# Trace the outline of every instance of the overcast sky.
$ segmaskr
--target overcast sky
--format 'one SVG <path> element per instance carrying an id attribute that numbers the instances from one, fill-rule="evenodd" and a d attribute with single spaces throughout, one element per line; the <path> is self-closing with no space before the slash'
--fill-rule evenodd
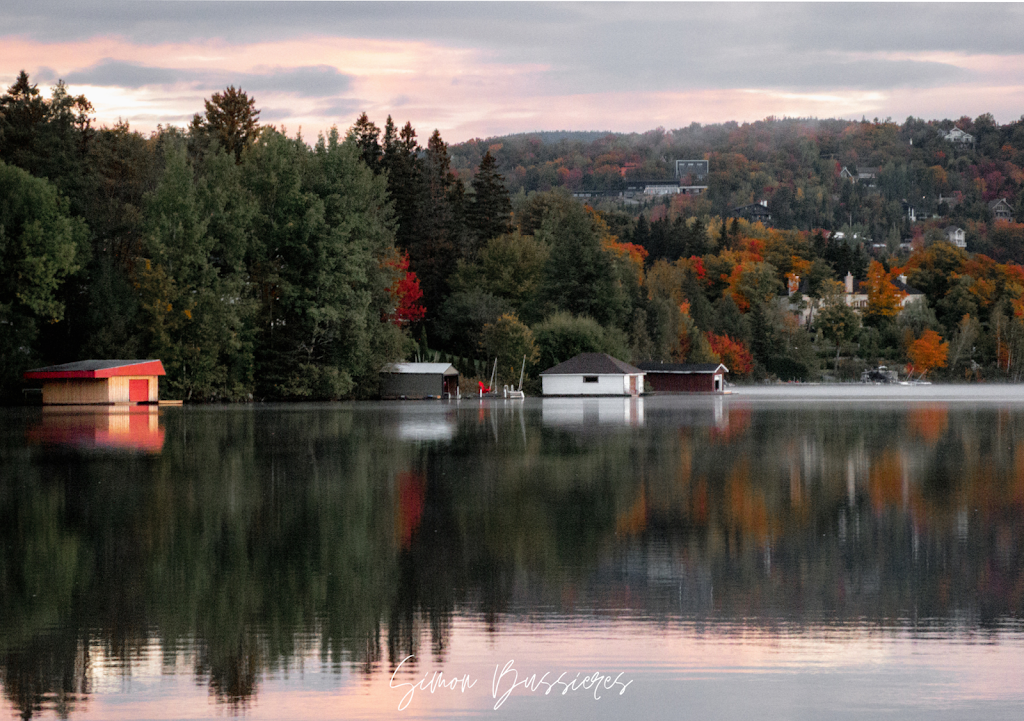
<path id="1" fill-rule="evenodd" d="M 957 118 L 991 112 L 1001 124 L 1018 119 L 1024 111 L 1024 6 L 1015 4 L 940 3 L 512 3 L 194 2 L 87 0 L 2 0 L 0 7 L 0 83 L 8 87 L 22 68 L 44 89 L 60 78 L 92 101 L 100 124 L 124 119 L 145 132 L 161 124 L 186 124 L 210 94 L 231 84 L 246 90 L 262 110 L 261 120 L 311 137 L 335 124 L 344 130 L 364 110 L 381 126 L 389 113 L 399 125 L 409 119 L 424 140 L 437 127 L 448 142 L 533 130 L 641 131 L 731 120 L 752 121 L 768 116 Z"/>

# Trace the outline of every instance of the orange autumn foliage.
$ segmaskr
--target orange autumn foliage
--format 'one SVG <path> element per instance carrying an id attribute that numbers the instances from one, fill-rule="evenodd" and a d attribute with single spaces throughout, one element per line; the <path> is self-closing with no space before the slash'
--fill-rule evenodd
<path id="1" fill-rule="evenodd" d="M 899 314 L 902 306 L 902 301 L 906 296 L 906 292 L 899 289 L 892 282 L 900 274 L 900 269 L 895 268 L 887 272 L 882 264 L 877 261 L 871 261 L 865 283 L 867 290 L 867 306 L 865 314 L 867 317 L 884 318 L 892 318 Z"/>
<path id="2" fill-rule="evenodd" d="M 908 420 L 911 432 L 929 444 L 934 444 L 948 428 L 948 410 L 946 406 L 927 406 L 914 408 L 909 411 Z"/>
<path id="3" fill-rule="evenodd" d="M 908 349 L 908 356 L 911 362 L 913 370 L 924 375 L 934 368 L 941 368 L 947 365 L 949 342 L 943 342 L 941 336 L 935 331 L 928 329 L 923 332 L 920 338 L 911 343 Z"/>
<path id="4" fill-rule="evenodd" d="M 870 467 L 868 488 L 873 510 L 877 514 L 881 512 L 887 507 L 898 507 L 903 501 L 903 471 L 900 456 L 890 449 L 882 454 L 881 458 L 875 461 Z"/>
<path id="5" fill-rule="evenodd" d="M 648 507 L 645 489 L 642 485 L 640 494 L 631 507 L 619 515 L 616 520 L 616 535 L 620 537 L 625 536 L 635 536 L 642 532 L 647 526 Z"/>
<path id="6" fill-rule="evenodd" d="M 618 242 L 616 236 L 605 236 L 601 241 L 602 249 L 610 253 L 618 259 L 629 264 L 637 276 L 639 284 L 643 286 L 643 273 L 644 263 L 648 255 L 648 251 L 640 245 L 630 243 Z"/>

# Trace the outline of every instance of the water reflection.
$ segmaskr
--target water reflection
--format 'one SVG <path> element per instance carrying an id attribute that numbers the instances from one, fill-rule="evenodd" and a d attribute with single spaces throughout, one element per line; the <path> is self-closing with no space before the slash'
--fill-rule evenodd
<path id="1" fill-rule="evenodd" d="M 26 437 L 28 444 L 42 444 L 58 446 L 71 446 L 84 449 L 158 453 L 162 450 L 164 441 L 164 428 L 159 424 L 159 407 L 151 405 L 117 406 L 48 406 L 43 408 L 41 421 L 29 428 Z"/>
<path id="2" fill-rule="evenodd" d="M 557 398 L 545 399 L 542 410 L 542 421 L 546 426 L 589 428 L 600 426 L 619 426 L 642 427 L 644 423 L 644 399 L 639 397 L 595 397 L 593 398 Z"/>
<path id="3" fill-rule="evenodd" d="M 1019 634 L 1024 585 L 1024 415 L 1019 407 L 942 402 L 897 405 L 764 403 L 734 398 L 572 399 L 283 407 L 174 409 L 139 417 L 158 431 L 162 454 L 52 453 L 67 426 L 96 429 L 98 420 L 6 411 L 0 427 L 0 677 L 5 699 L 26 719 L 47 711 L 67 718 L 86 711 L 109 667 L 129 678 L 156 655 L 163 673 L 198 679 L 213 698 L 237 710 L 253 706 L 266 679 L 318 658 L 327 668 L 379 678 L 411 654 L 410 671 L 450 660 L 459 619 L 479 619 L 483 633 L 498 639 L 506 628 L 525 622 L 547 624 L 569 644 L 574 630 L 596 621 L 634 624 L 636 664 L 668 628 L 713 629 L 719 634 L 811 635 L 842 627 L 883 634 Z"/>

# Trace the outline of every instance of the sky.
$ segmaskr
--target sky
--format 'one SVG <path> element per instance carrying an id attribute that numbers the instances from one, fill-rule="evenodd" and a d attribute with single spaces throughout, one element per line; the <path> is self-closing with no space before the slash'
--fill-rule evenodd
<path id="1" fill-rule="evenodd" d="M 363 110 L 380 126 L 389 114 L 399 126 L 410 120 L 423 139 L 436 127 L 448 142 L 543 130 L 590 130 L 628 132 L 767 117 L 938 119 L 991 114 L 1002 124 L 1024 116 L 1024 3 L 866 3 L 590 2 L 586 3 L 420 2 L 169 2 L 165 0 L 4 0 L 0 5 L 0 83 L 6 89 L 22 69 L 46 92 L 59 79 L 92 102 L 98 125 L 124 120 L 145 133 L 161 125 L 186 125 L 211 94 L 231 85 L 244 89 L 261 110 L 260 121 L 311 138 L 335 125 L 344 131 Z"/>

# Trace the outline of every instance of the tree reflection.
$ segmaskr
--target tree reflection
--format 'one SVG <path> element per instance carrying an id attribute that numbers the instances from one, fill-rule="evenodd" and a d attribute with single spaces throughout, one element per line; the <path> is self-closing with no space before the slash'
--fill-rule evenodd
<path id="1" fill-rule="evenodd" d="M 454 619 L 464 613 L 480 614 L 491 630 L 522 614 L 591 614 L 636 612 L 646 618 L 755 619 L 762 623 L 900 623 L 984 627 L 1019 618 L 1024 598 L 1024 414 L 976 406 L 874 407 L 675 406 L 646 402 L 643 424 L 546 424 L 540 411 L 476 404 L 468 414 L 453 406 L 360 405 L 242 409 L 186 409 L 166 415 L 161 455 L 113 456 L 23 444 L 32 416 L 11 412 L 0 431 L 0 673 L 4 694 L 26 719 L 46 709 L 71 716 L 90 692 L 90 670 L 106 664 L 131 674 L 139 659 L 159 647 L 167 672 L 194 674 L 217 700 L 241 710 L 252 703 L 266 674 L 300 664 L 312 654 L 339 671 L 343 664 L 367 674 L 390 669 L 425 646 L 439 663 L 449 652 Z M 407 438 L 409 422 L 434 423 L 436 413 L 450 433 Z"/>

